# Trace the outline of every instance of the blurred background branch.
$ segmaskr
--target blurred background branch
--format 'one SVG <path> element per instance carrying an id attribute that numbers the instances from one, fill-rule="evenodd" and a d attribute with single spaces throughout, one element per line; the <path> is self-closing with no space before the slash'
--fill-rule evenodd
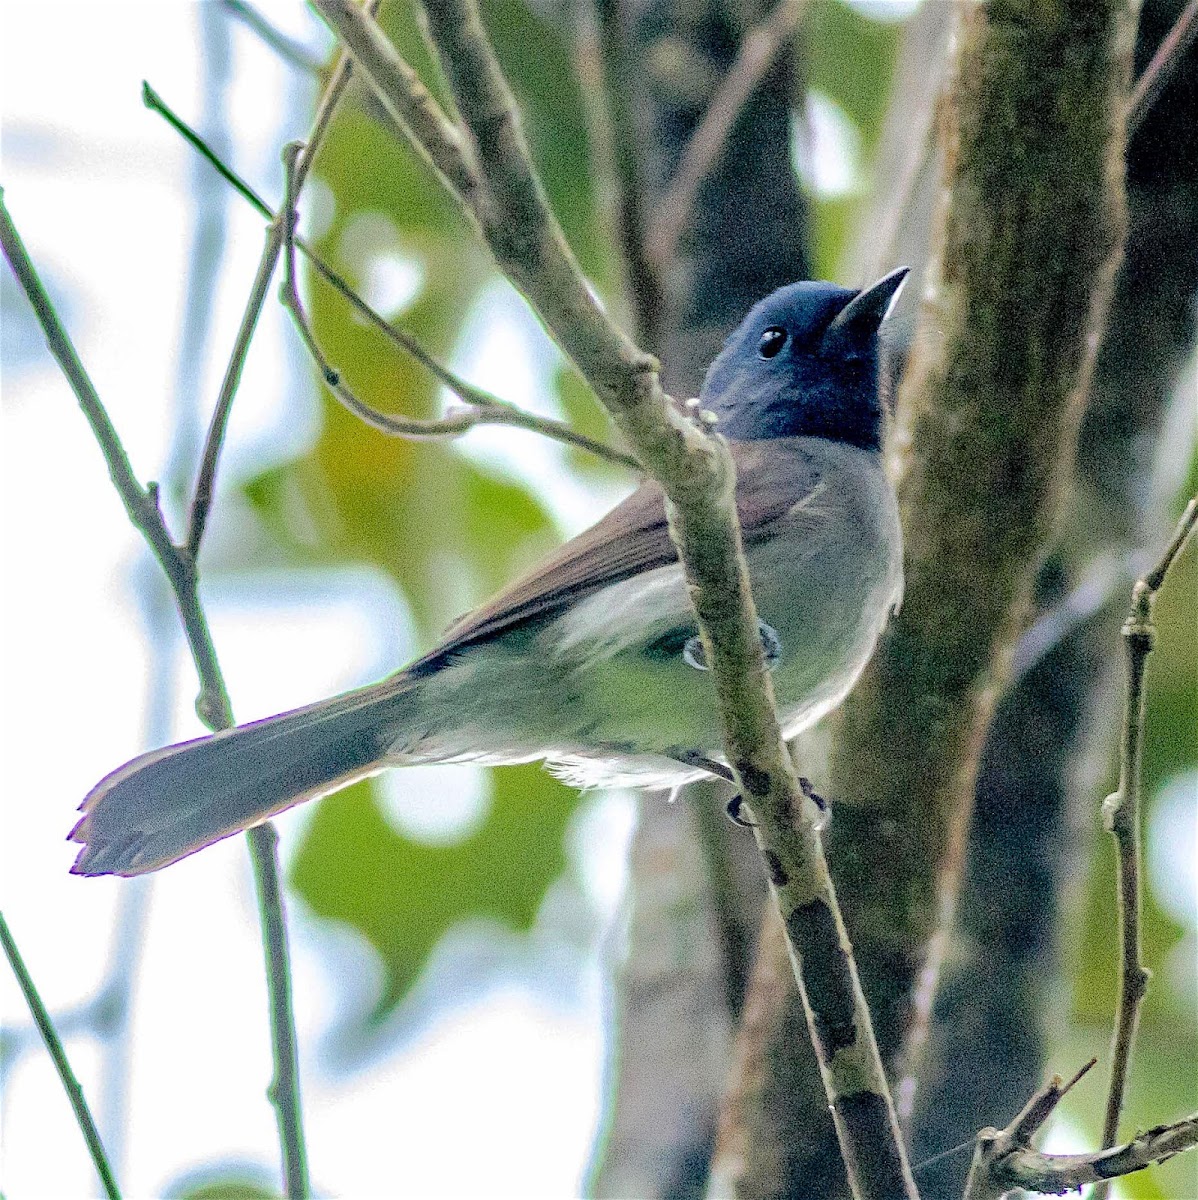
<path id="1" fill-rule="evenodd" d="M 0 945 L 25 999 L 33 1021 L 53 1061 L 105 1194 L 111 1200 L 120 1200 L 120 1192 L 93 1117 L 82 1089 L 68 1059 L 54 1024 L 24 963 L 4 917 L 0 912 Z"/>

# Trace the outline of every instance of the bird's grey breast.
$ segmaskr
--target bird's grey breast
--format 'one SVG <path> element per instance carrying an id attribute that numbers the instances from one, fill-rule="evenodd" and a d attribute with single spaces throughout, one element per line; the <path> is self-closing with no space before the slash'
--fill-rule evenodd
<path id="1" fill-rule="evenodd" d="M 759 616 L 777 633 L 781 651 L 773 676 L 784 724 L 793 729 L 805 726 L 841 701 L 865 664 L 902 590 L 902 542 L 896 502 L 879 454 L 818 438 L 797 438 L 792 449 L 805 458 L 813 479 L 812 485 L 771 528 L 770 535 L 748 544 L 747 557 Z"/>

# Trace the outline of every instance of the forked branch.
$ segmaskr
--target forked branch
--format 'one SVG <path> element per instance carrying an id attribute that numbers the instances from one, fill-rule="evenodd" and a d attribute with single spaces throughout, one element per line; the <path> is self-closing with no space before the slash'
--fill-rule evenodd
<path id="1" fill-rule="evenodd" d="M 1036 1194 L 1061 1195 L 1089 1184 L 1108 1185 L 1110 1180 L 1162 1163 L 1182 1151 L 1198 1146 L 1198 1112 L 1175 1123 L 1149 1129 L 1123 1145 L 1088 1154 L 1046 1154 L 1032 1148 L 1031 1141 L 1052 1114 L 1066 1093 L 1096 1064 L 1092 1059 L 1068 1083 L 1055 1076 L 1039 1090 L 1004 1130 L 988 1129 L 980 1131 L 963 1200 L 998 1200 L 1017 1189 Z"/>

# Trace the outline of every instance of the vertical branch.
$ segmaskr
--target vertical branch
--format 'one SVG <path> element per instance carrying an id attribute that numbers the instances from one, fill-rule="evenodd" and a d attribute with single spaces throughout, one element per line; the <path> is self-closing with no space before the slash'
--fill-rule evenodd
<path id="1" fill-rule="evenodd" d="M 1088 754 L 1096 734 L 1088 717 L 1108 697 L 1121 697 L 1123 664 L 1111 654 L 1136 570 L 1101 584 L 1090 572 L 1094 560 L 1125 561 L 1136 547 L 1165 541 L 1161 511 L 1151 500 L 1159 488 L 1145 486 L 1180 374 L 1192 352 L 1197 314 L 1190 301 L 1198 285 L 1198 158 L 1178 148 L 1191 143 L 1198 118 L 1198 47 L 1192 47 L 1165 101 L 1153 107 L 1126 148 L 1129 232 L 1079 438 L 1074 494 L 1056 551 L 1039 572 L 1037 602 L 1054 608 L 1064 592 L 1093 584 L 1111 598 L 1067 634 L 1059 626 L 1045 655 L 1003 696 L 983 750 L 962 895 L 920 1069 L 911 1134 L 913 1155 L 919 1159 L 970 1137 L 980 1126 L 1003 1124 L 1042 1080 L 1052 1004 L 1050 982 L 1060 967 L 1060 919 L 1079 818 L 1075 783 L 1080 758 Z M 1138 24 L 1135 64 L 1145 70 L 1177 16 L 1177 0 L 1146 0 Z M 918 1177 L 932 1195 L 960 1194 L 966 1171 L 957 1161 L 941 1160 Z M 939 1100 L 951 1088 L 952 1106 Z"/>
<path id="2" fill-rule="evenodd" d="M 50 1016 L 26 967 L 4 918 L 0 912 L 0 946 L 16 978 L 33 1020 L 52 1059 L 99 1178 L 109 1200 L 120 1200 L 120 1193 L 99 1134 L 82 1089 L 74 1073 Z"/>
<path id="3" fill-rule="evenodd" d="M 1156 597 L 1168 571 L 1198 522 L 1198 498 L 1191 500 L 1161 561 L 1134 585 L 1130 611 L 1122 630 L 1127 670 L 1127 687 L 1120 750 L 1120 777 L 1118 789 L 1102 803 L 1103 824 L 1114 838 L 1117 853 L 1120 968 L 1110 1082 L 1104 1117 L 1102 1149 L 1115 1145 L 1142 1003 L 1150 975 L 1142 960 L 1141 927 L 1142 846 L 1141 831 L 1142 748 L 1145 718 L 1145 685 L 1147 662 L 1155 640 L 1153 610 Z"/>
<path id="4" fill-rule="evenodd" d="M 174 374 L 172 435 L 161 485 L 169 506 L 183 504 L 201 433 L 195 380 L 200 377 L 210 339 L 227 232 L 227 200 L 220 180 L 201 162 L 194 161 L 190 173 L 191 227 L 181 333 Z M 102 1064 L 98 1111 L 115 1171 L 120 1172 L 128 1141 L 128 1098 L 133 1041 L 132 1030 L 134 987 L 144 953 L 144 935 L 155 883 L 148 877 L 128 881 L 120 890 L 113 926 L 110 960 L 95 1001 L 97 1010 L 108 1018 L 96 1029 L 102 1040 Z M 146 557 L 140 557 L 133 573 L 140 604 L 148 656 L 143 745 L 158 746 L 170 741 L 173 702 L 179 675 L 177 656 L 178 631 L 168 582 Z M 229 21 L 216 5 L 204 5 L 196 13 L 200 43 L 202 127 L 218 149 L 227 150 L 229 136 L 226 105 L 231 76 L 231 39 Z"/>
<path id="5" fill-rule="evenodd" d="M 622 248 L 636 326 L 637 341 L 656 354 L 660 349 L 664 300 L 658 264 L 650 260 L 647 247 L 646 197 L 634 108 L 634 99 L 638 70 L 628 44 L 625 7 L 619 0 L 594 0 L 609 138 L 618 199 L 618 239 Z"/>
<path id="6" fill-rule="evenodd" d="M 212 729 L 227 728 L 233 724 L 232 709 L 199 595 L 195 563 L 186 546 L 175 544 L 161 512 L 157 484 L 143 487 L 136 478 L 123 445 L 40 280 L 3 203 L 0 190 L 0 239 L 4 252 L 35 313 L 49 347 L 78 400 L 104 456 L 113 483 L 131 521 L 145 539 L 169 581 L 200 682 L 197 710 Z M 247 834 L 260 900 L 271 1006 L 273 1078 L 269 1091 L 279 1127 L 287 1200 L 308 1196 L 306 1154 L 301 1117 L 293 1016 L 287 967 L 286 935 L 273 828 L 259 825 Z"/>
<path id="7" fill-rule="evenodd" d="M 264 248 L 209 425 L 191 504 L 185 548 L 192 559 L 197 556 L 205 532 L 213 498 L 217 468 L 229 417 L 249 349 L 282 248 L 281 229 L 276 224 L 269 227 Z M 338 64 L 320 101 L 314 122 L 296 169 L 296 188 L 302 187 L 335 111 L 353 73 L 353 61 L 346 52 Z M 376 12 L 382 0 L 367 0 L 366 11 Z"/>

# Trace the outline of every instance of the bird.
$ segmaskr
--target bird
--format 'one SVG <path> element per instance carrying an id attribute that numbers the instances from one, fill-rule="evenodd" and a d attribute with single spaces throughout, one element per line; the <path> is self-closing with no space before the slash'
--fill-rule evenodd
<path id="1" fill-rule="evenodd" d="M 572 785 L 673 789 L 711 773 L 729 774 L 722 752 L 717 705 L 680 561 L 669 534 L 663 489 L 650 479 L 601 519 L 477 609 L 451 624 L 440 644 L 383 681 L 281 714 L 140 755 L 106 776 L 85 796 L 69 840 L 81 844 L 73 874 L 133 876 L 158 869 L 294 806 L 392 766 L 461 761 L 495 765 L 541 761 Z M 908 273 L 901 267 L 862 291 L 806 280 L 781 287 L 751 309 L 710 364 L 698 400 L 704 416 L 727 441 L 736 469 L 736 502 L 766 662 L 771 674 L 783 734 L 791 738 L 840 704 L 862 671 L 903 592 L 902 537 L 896 497 L 882 464 L 886 408 L 879 383 L 882 329 Z"/>

